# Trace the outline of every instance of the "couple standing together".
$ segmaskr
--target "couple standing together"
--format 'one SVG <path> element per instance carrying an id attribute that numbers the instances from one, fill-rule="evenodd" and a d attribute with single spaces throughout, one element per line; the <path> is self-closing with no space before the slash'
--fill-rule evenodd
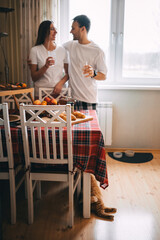
<path id="1" fill-rule="evenodd" d="M 107 69 L 105 61 L 105 56 L 103 51 L 92 41 L 88 40 L 88 33 L 90 29 L 90 20 L 86 15 L 81 15 L 74 17 L 70 33 L 74 34 L 73 35 L 73 41 L 66 42 L 63 46 L 56 46 L 55 41 L 56 36 L 57 32 L 53 22 L 48 20 L 41 23 L 39 27 L 37 40 L 35 46 L 31 49 L 29 58 L 30 60 L 30 67 L 32 80 L 34 81 L 35 87 L 35 96 L 39 97 L 38 96 L 38 91 L 40 87 L 54 87 L 53 95 L 58 95 L 60 92 L 64 84 L 69 80 L 69 85 L 71 89 L 72 97 L 76 100 L 75 109 L 79 110 L 96 109 L 97 97 L 97 87 L 96 80 L 106 80 Z M 49 52 L 54 53 L 55 59 L 48 55 Z"/>

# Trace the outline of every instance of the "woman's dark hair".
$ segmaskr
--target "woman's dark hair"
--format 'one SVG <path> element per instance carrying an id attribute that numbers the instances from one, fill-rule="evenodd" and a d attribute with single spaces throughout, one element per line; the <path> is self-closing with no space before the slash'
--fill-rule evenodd
<path id="1" fill-rule="evenodd" d="M 50 26 L 52 22 L 53 24 L 53 22 L 49 20 L 44 20 L 46 21 L 41 22 L 40 26 L 39 24 L 38 35 L 35 46 L 39 45 L 44 43 L 46 37 L 49 36 L 50 32 Z"/>
<path id="2" fill-rule="evenodd" d="M 80 27 L 86 26 L 85 27 L 87 31 L 88 32 L 89 32 L 91 24 L 90 19 L 85 15 L 79 15 L 74 18 L 72 19 L 76 22 L 78 22 L 79 26 Z"/>

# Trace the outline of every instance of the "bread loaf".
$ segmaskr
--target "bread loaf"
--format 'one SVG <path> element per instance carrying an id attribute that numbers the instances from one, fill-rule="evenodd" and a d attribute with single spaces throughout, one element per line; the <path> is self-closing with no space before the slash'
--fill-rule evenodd
<path id="1" fill-rule="evenodd" d="M 72 114 L 77 118 L 85 118 L 86 117 L 85 114 L 81 113 L 83 112 L 78 111 L 74 111 Z"/>

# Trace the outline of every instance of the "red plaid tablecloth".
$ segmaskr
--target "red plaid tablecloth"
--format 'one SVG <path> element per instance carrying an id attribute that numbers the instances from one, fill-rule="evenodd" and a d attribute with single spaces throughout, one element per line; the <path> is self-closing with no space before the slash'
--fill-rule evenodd
<path id="1" fill-rule="evenodd" d="M 86 114 L 84 115 L 92 116 L 94 120 L 86 122 L 77 124 L 72 126 L 73 140 L 73 160 L 75 165 L 80 169 L 86 172 L 94 174 L 96 178 L 100 183 L 100 186 L 105 189 L 108 185 L 107 167 L 106 162 L 106 156 L 105 152 L 103 136 L 101 131 L 99 125 L 96 112 L 95 110 L 85 110 L 87 111 L 82 111 Z M 22 157 L 23 155 L 23 146 L 21 128 L 11 126 L 11 130 L 13 149 L 13 153 L 17 155 L 19 153 Z"/>

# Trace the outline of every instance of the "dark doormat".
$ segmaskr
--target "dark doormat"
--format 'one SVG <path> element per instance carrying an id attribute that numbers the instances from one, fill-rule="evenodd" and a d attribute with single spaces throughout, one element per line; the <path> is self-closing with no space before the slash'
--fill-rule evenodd
<path id="1" fill-rule="evenodd" d="M 120 158 L 116 158 L 113 156 L 113 152 L 108 152 L 108 155 L 112 158 L 119 161 L 123 162 L 132 163 L 142 163 L 150 161 L 153 159 L 153 155 L 150 153 L 135 153 L 134 157 L 127 157 L 123 151 L 122 153 L 122 157 Z"/>

